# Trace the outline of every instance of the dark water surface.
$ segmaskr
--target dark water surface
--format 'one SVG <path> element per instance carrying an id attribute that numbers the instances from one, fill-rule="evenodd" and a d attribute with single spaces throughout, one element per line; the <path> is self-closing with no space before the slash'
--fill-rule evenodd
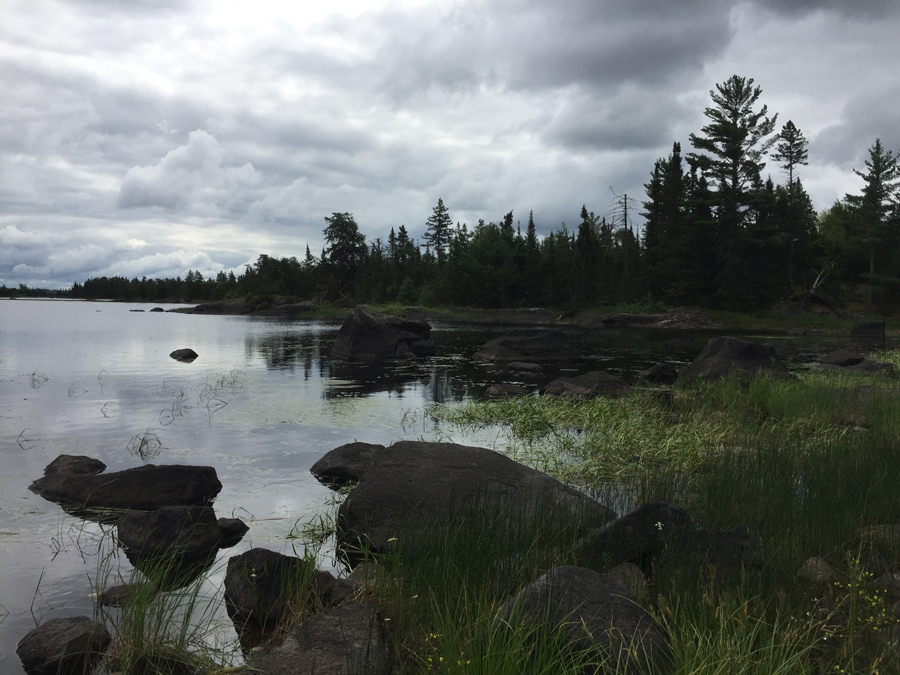
<path id="1" fill-rule="evenodd" d="M 453 402 L 478 397 L 501 376 L 471 359 L 481 344 L 507 330 L 500 326 L 434 324 L 437 358 L 385 369 L 352 367 L 327 358 L 339 320 L 299 320 L 150 313 L 148 305 L 0 299 L 0 673 L 23 673 L 14 646 L 39 621 L 74 615 L 92 615 L 98 579 L 119 568 L 127 576 L 128 562 L 111 547 L 111 529 L 73 517 L 26 489 L 59 454 L 87 455 L 102 460 L 112 472 L 144 463 L 214 465 L 224 487 L 215 504 L 217 515 L 241 517 L 251 529 L 239 547 L 222 551 L 206 588 L 210 596 L 220 589 L 227 558 L 257 545 L 288 553 L 292 547 L 291 531 L 297 520 L 324 510 L 329 494 L 307 471 L 327 450 L 354 440 L 385 444 L 407 438 L 444 439 L 493 447 L 498 441 L 496 429 L 466 434 L 434 429 L 423 422 L 422 407 L 431 402 Z M 628 378 L 660 360 L 687 364 L 713 336 L 711 332 L 568 328 L 586 358 L 576 371 L 606 369 Z M 774 344 L 780 356 L 801 368 L 818 353 L 852 345 L 842 336 L 747 335 Z M 188 346 L 200 355 L 192 364 L 176 362 L 167 355 Z M 226 641 L 235 637 L 222 610 L 219 638 Z"/>

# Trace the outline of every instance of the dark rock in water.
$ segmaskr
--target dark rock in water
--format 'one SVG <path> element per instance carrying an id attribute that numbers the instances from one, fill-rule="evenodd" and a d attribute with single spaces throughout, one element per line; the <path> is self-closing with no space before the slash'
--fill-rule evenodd
<path id="1" fill-rule="evenodd" d="M 131 309 L 130 312 L 141 312 L 141 313 L 145 311 L 146 310 L 140 309 Z"/>
<path id="2" fill-rule="evenodd" d="M 219 544 L 219 548 L 230 548 L 237 544 L 249 530 L 249 526 L 241 520 L 236 518 L 218 518 L 217 523 L 221 531 L 222 538 Z"/>
<path id="3" fill-rule="evenodd" d="M 521 375 L 539 375 L 543 374 L 543 370 L 542 366 L 536 363 L 531 363 L 514 361 L 509 363 L 507 367 L 508 371 Z"/>
<path id="4" fill-rule="evenodd" d="M 47 500 L 80 508 L 150 510 L 172 505 L 204 505 L 211 501 L 219 492 L 222 486 L 213 467 L 182 465 L 147 465 L 112 473 L 89 474 L 51 469 L 56 464 L 56 460 L 45 469 L 45 476 L 32 483 L 29 489 Z"/>
<path id="5" fill-rule="evenodd" d="M 368 311 L 361 307 L 356 307 L 350 311 L 334 341 L 331 351 L 333 357 L 349 360 L 372 360 L 409 358 L 417 353 L 424 355 L 433 349 L 433 344 L 430 348 L 430 324 L 407 320 L 393 316 Z M 411 349 L 414 343 L 416 352 Z"/>
<path id="6" fill-rule="evenodd" d="M 103 625 L 86 617 L 70 617 L 50 620 L 29 632 L 18 644 L 16 651 L 26 672 L 30 675 L 80 675 L 91 672 L 111 642 L 111 636 Z"/>
<path id="7" fill-rule="evenodd" d="M 150 312 L 164 312 L 165 310 L 163 308 L 159 307 L 155 307 L 151 309 Z"/>
<path id="8" fill-rule="evenodd" d="M 149 587 L 145 585 L 133 584 L 123 584 L 110 587 L 101 592 L 98 597 L 99 602 L 102 606 L 120 608 L 129 606 L 141 593 L 148 592 Z"/>
<path id="9" fill-rule="evenodd" d="M 291 607 L 325 594 L 327 588 L 335 581 L 330 573 L 317 570 L 312 562 L 298 557 L 286 556 L 271 550 L 256 548 L 229 559 L 224 580 L 226 609 L 235 626 L 243 647 L 248 649 L 262 641 L 287 615 Z"/>
<path id="10" fill-rule="evenodd" d="M 223 539 L 223 534 L 212 508 L 208 506 L 167 506 L 152 512 L 125 512 L 117 521 L 118 539 L 131 563 L 149 578 L 168 588 L 184 586 L 197 577 L 214 558 Z"/>
<path id="11" fill-rule="evenodd" d="M 555 363 L 577 361 L 580 357 L 571 338 L 560 330 L 526 329 L 517 329 L 486 342 L 474 356 L 485 361 L 499 362 Z"/>
<path id="12" fill-rule="evenodd" d="M 529 390 L 522 386 L 512 384 L 502 383 L 491 385 L 485 392 L 485 396 L 490 399 L 500 399 L 512 396 L 521 396 L 529 394 Z"/>
<path id="13" fill-rule="evenodd" d="M 599 396 L 618 396 L 626 393 L 630 390 L 626 382 L 620 377 L 605 371 L 593 371 L 574 377 L 560 377 L 550 382 L 543 391 L 543 395 L 580 399 L 593 398 Z"/>
<path id="14" fill-rule="evenodd" d="M 661 315 L 647 315 L 623 313 L 616 313 L 614 314 L 587 314 L 577 317 L 574 322 L 577 325 L 584 327 L 601 327 L 653 325 L 660 321 L 664 317 Z"/>
<path id="15" fill-rule="evenodd" d="M 819 363 L 836 365 L 841 367 L 852 366 L 862 362 L 866 358 L 862 355 L 844 350 L 837 350 L 824 355 L 818 358 Z"/>
<path id="16" fill-rule="evenodd" d="M 60 455 L 45 468 L 45 475 L 55 473 L 67 473 L 77 475 L 86 475 L 102 473 L 107 467 L 102 461 L 85 456 Z"/>
<path id="17" fill-rule="evenodd" d="M 674 671 L 671 651 L 662 631 L 647 612 L 635 603 L 630 593 L 620 584 L 592 570 L 571 566 L 560 566 L 552 569 L 507 601 L 498 612 L 497 619 L 501 626 L 509 625 L 514 629 L 522 625 L 532 628 L 543 627 L 549 631 L 558 632 L 573 651 L 587 653 L 592 663 L 585 672 L 613 672 L 625 674 L 652 673 L 663 675 Z M 605 661 L 606 667 L 598 669 L 595 664 Z"/>
<path id="18" fill-rule="evenodd" d="M 336 579 L 330 588 L 329 601 L 332 606 L 337 606 L 357 596 L 378 583 L 383 583 L 383 568 L 373 562 L 368 562 L 357 565 L 348 576 Z"/>
<path id="19" fill-rule="evenodd" d="M 180 362 L 190 363 L 198 358 L 198 354 L 193 350 L 189 348 L 175 350 L 170 353 L 170 357 Z"/>
<path id="20" fill-rule="evenodd" d="M 308 617 L 290 631 L 281 645 L 271 650 L 259 650 L 252 654 L 246 672 L 259 672 L 272 675 L 380 675 L 387 672 L 389 656 L 380 615 L 374 607 L 357 602 L 348 602 L 336 608 Z"/>
<path id="21" fill-rule="evenodd" d="M 672 365 L 662 362 L 654 365 L 638 374 L 637 378 L 652 384 L 663 385 L 673 385 L 678 377 L 678 371 Z"/>
<path id="22" fill-rule="evenodd" d="M 683 509 L 662 500 L 653 500 L 583 538 L 577 545 L 578 560 L 588 566 L 601 568 L 629 561 L 647 570 L 658 563 L 664 553 L 671 557 L 700 561 L 720 569 L 756 566 L 760 563 L 760 546 L 745 527 L 722 531 L 709 531 L 701 526 Z"/>
<path id="23" fill-rule="evenodd" d="M 429 340 L 417 340 L 409 343 L 409 350 L 415 355 L 421 357 L 436 356 L 436 350 L 433 342 Z"/>
<path id="24" fill-rule="evenodd" d="M 341 487 L 350 483 L 359 482 L 366 473 L 374 467 L 385 447 L 381 445 L 355 442 L 340 446 L 327 453 L 311 467 L 310 471 L 317 480 L 331 488 Z"/>
<path id="25" fill-rule="evenodd" d="M 885 322 L 882 320 L 865 323 L 852 328 L 850 332 L 850 337 L 877 342 L 884 342 L 885 338 Z"/>
<path id="26" fill-rule="evenodd" d="M 359 542 L 366 542 L 372 552 L 382 552 L 388 549 L 389 541 L 405 528 L 439 528 L 461 510 L 481 508 L 492 510 L 491 515 L 541 513 L 542 517 L 558 518 L 561 523 L 580 517 L 592 528 L 610 520 L 615 515 L 597 502 L 548 476 L 488 449 L 454 444 L 417 441 L 402 441 L 386 448 L 373 450 L 373 446 L 356 446 L 364 457 L 361 464 L 369 468 L 355 475 L 360 482 L 339 507 L 338 547 L 351 563 L 360 562 Z M 327 453 L 315 467 L 317 477 L 346 474 L 348 446 L 342 446 L 335 461 Z M 341 467 L 336 472 L 330 465 Z"/>
<path id="27" fill-rule="evenodd" d="M 743 380 L 747 380 L 757 375 L 765 375 L 790 379 L 790 374 L 771 346 L 743 341 L 732 337 L 717 337 L 712 339 L 693 362 L 680 371 L 679 380 L 685 382 L 696 379 L 712 380 L 726 378 L 734 374 Z"/>

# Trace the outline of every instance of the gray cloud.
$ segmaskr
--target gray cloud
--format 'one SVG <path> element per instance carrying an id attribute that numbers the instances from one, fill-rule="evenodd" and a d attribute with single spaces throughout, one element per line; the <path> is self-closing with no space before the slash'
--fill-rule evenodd
<path id="1" fill-rule="evenodd" d="M 756 78 L 771 109 L 796 122 L 811 140 L 807 187 L 820 202 L 854 188 L 853 171 L 876 136 L 896 149 L 897 52 L 895 3 L 873 2 L 848 13 L 841 2 L 610 0 L 449 0 L 410 6 L 397 2 L 350 7 L 343 13 L 309 18 L 307 9 L 268 3 L 142 2 L 34 0 L 8 10 L 0 27 L 0 269 L 0 283 L 61 285 L 103 274 L 162 276 L 236 268 L 261 253 L 293 256 L 320 249 L 324 215 L 350 210 L 371 240 L 402 223 L 417 237 L 439 196 L 457 221 L 495 220 L 511 209 L 523 221 L 531 208 L 543 233 L 565 221 L 574 224 L 581 204 L 605 214 L 610 186 L 639 197 L 655 159 L 701 126 L 710 88 L 734 73 Z"/>

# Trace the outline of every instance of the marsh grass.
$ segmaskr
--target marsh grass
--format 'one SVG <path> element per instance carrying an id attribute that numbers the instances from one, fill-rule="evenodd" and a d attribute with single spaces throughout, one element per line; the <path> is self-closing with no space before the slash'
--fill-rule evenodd
<path id="1" fill-rule="evenodd" d="M 121 672 L 136 675 L 181 675 L 209 673 L 231 664 L 237 651 L 231 634 L 220 616 L 221 593 L 208 593 L 208 583 L 215 570 L 207 569 L 180 587 L 160 586 L 158 579 L 172 579 L 184 572 L 176 562 L 163 560 L 142 571 L 134 569 L 122 575 L 119 553 L 111 533 L 105 549 L 98 557 L 99 562 L 94 583 L 97 599 L 96 618 L 107 625 L 114 640 L 105 657 L 106 672 Z M 120 609 L 101 605 L 99 600 L 103 590 L 127 584 L 128 599 Z"/>

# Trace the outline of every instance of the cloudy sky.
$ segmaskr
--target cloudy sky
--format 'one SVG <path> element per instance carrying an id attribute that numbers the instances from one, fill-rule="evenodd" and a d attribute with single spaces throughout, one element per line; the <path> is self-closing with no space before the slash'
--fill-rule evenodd
<path id="1" fill-rule="evenodd" d="M 553 0 L 335 0 L 324 2 L 261 0 L 3 0 L 0 52 L 0 283 L 59 288 L 100 275 L 174 277 L 194 268 L 207 276 L 251 262 L 260 254 L 303 257 L 307 243 L 320 253 L 325 215 L 350 211 L 370 241 L 402 223 L 417 238 L 440 196 L 456 221 L 498 220 L 511 209 L 523 225 L 532 209 L 540 234 L 577 221 L 580 207 L 606 214 L 614 191 L 641 199 L 654 161 L 702 127 L 710 89 L 734 74 L 754 78 L 779 125 L 792 119 L 810 141 L 810 163 L 800 174 L 818 210 L 862 185 L 852 169 L 862 167 L 869 147 L 879 136 L 890 150 L 900 150 L 900 4 L 893 0 Z M 769 162 L 772 179 L 783 181 L 777 166 Z"/>

